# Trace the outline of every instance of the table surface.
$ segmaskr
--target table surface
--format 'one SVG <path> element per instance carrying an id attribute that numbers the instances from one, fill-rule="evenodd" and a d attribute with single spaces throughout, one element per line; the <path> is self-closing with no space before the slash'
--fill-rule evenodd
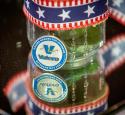
<path id="1" fill-rule="evenodd" d="M 27 59 L 30 48 L 27 38 L 26 31 L 26 20 L 23 14 L 22 9 L 22 5 L 20 1 L 21 0 L 16 1 L 12 0 L 8 1 L 10 0 L 2 1 L 4 0 L 0 1 L 0 108 L 1 108 L 10 113 L 13 114 L 11 110 L 7 99 L 3 94 L 2 89 L 10 78 L 15 74 L 25 69 L 26 69 L 27 63 Z M 111 106 L 125 99 L 125 93 L 124 89 L 125 85 L 124 80 L 125 82 L 125 64 L 122 65 L 122 66 L 108 76 L 106 80 L 109 85 L 110 89 L 109 102 L 109 106 Z M 110 39 L 111 37 L 121 33 L 125 33 L 125 27 L 119 24 L 113 20 L 111 19 L 110 18 L 107 22 L 107 29 L 106 33 L 107 35 L 106 40 Z M 16 112 L 17 115 L 24 114 L 24 112 L 25 111 L 21 110 L 17 113 Z"/>

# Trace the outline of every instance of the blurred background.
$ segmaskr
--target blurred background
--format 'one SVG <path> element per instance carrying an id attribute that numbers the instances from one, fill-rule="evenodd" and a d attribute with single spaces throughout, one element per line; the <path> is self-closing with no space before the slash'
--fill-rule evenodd
<path id="1" fill-rule="evenodd" d="M 4 95 L 2 90 L 3 88 L 6 84 L 9 79 L 11 79 L 12 76 L 21 71 L 26 69 L 27 65 L 27 59 L 29 50 L 30 52 L 30 47 L 27 39 L 26 30 L 26 20 L 22 10 L 22 4 L 23 0 L 0 0 L 0 109 L 4 110 L 11 114 L 21 115 L 25 114 L 24 110 L 22 109 L 18 112 L 17 113 L 13 113 L 10 108 L 10 106 L 7 99 Z M 124 100 L 125 98 L 125 64 L 122 64 L 119 68 L 106 77 L 107 83 L 108 83 L 110 88 L 109 103 L 109 107 L 110 107 Z M 117 22 L 110 18 L 109 18 L 107 22 L 106 31 L 106 41 L 112 38 L 112 37 L 120 34 L 125 33 L 125 26 L 123 26 Z"/>
<path id="2" fill-rule="evenodd" d="M 9 113 L 14 114 L 11 110 L 7 99 L 3 94 L 2 90 L 5 85 L 10 78 L 15 74 L 25 69 L 26 69 L 27 64 L 27 60 L 29 49 L 30 51 L 30 46 L 29 46 L 26 34 L 26 21 L 22 11 L 22 4 L 23 0 L 0 0 L 0 108 L 8 112 Z M 21 110 L 17 113 L 16 113 L 17 115 L 21 114 L 24 115 L 23 112 L 25 111 Z"/>

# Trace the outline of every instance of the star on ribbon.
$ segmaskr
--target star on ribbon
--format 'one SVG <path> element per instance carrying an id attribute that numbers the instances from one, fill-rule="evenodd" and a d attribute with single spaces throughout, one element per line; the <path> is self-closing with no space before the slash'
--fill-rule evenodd
<path id="1" fill-rule="evenodd" d="M 45 115 L 42 111 L 38 114 L 41 115 Z"/>
<path id="2" fill-rule="evenodd" d="M 36 10 L 36 12 L 39 16 L 39 18 L 42 18 L 40 17 L 45 18 L 44 13 L 45 11 L 40 9 L 39 7 L 37 12 Z"/>
<path id="3" fill-rule="evenodd" d="M 109 5 L 109 1 L 107 0 L 106 4 L 104 5 L 108 6 Z"/>
<path id="4" fill-rule="evenodd" d="M 94 115 L 94 112 L 88 112 L 87 115 Z"/>
<path id="5" fill-rule="evenodd" d="M 104 108 L 104 110 L 107 110 L 108 108 L 108 104 L 106 104 Z"/>
<path id="6" fill-rule="evenodd" d="M 122 50 L 118 47 L 116 47 L 112 49 L 111 54 L 112 56 L 116 57 L 120 55 L 121 51 Z"/>
<path id="7" fill-rule="evenodd" d="M 33 108 L 33 104 L 30 100 L 28 103 L 30 108 L 32 109 Z"/>
<path id="8" fill-rule="evenodd" d="M 65 11 L 63 8 L 62 13 L 62 14 L 57 15 L 60 17 L 62 17 L 63 22 L 66 18 L 70 19 L 71 17 L 70 18 L 69 13 L 72 11 Z"/>
<path id="9" fill-rule="evenodd" d="M 16 100 L 18 96 L 16 92 L 13 92 L 12 95 L 12 99 L 15 100 Z"/>
<path id="10" fill-rule="evenodd" d="M 121 5 L 124 1 L 125 0 L 113 0 L 113 6 L 115 6 L 120 7 Z"/>
<path id="11" fill-rule="evenodd" d="M 30 9 L 30 5 L 29 7 L 30 3 L 28 0 L 24 1 L 26 2 L 26 5 L 28 9 Z"/>
<path id="12" fill-rule="evenodd" d="M 87 13 L 88 15 L 89 18 L 91 14 L 95 14 L 94 10 L 95 6 L 91 7 L 88 5 L 88 9 L 83 13 Z"/>

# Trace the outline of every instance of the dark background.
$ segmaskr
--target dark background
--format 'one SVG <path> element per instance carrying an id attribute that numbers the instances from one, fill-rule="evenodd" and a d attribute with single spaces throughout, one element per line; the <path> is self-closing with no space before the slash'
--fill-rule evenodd
<path id="1" fill-rule="evenodd" d="M 26 69 L 28 52 L 30 51 L 30 47 L 27 39 L 26 30 L 26 20 L 23 14 L 22 9 L 22 4 L 23 0 L 0 0 L 0 108 L 12 114 L 14 114 L 11 110 L 7 99 L 4 95 L 2 91 L 3 88 L 9 79 L 15 74 L 21 71 L 22 70 Z M 110 88 L 109 103 L 109 107 L 125 99 L 125 64 L 123 64 L 123 65 L 113 72 L 106 78 L 107 82 L 108 83 Z M 125 27 L 121 25 L 115 21 L 109 18 L 109 19 L 107 22 L 106 33 L 107 35 L 106 40 L 108 40 L 112 37 L 121 33 L 125 33 Z M 23 110 L 21 110 L 15 115 L 23 115 L 25 114 Z"/>

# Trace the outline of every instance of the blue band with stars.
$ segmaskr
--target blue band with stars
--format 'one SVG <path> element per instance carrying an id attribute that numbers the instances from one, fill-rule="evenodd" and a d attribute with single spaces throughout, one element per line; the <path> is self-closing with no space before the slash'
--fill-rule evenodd
<path id="1" fill-rule="evenodd" d="M 112 71 L 116 69 L 124 63 L 125 63 L 125 34 L 119 34 L 121 35 L 114 36 L 111 40 L 107 41 L 107 42 L 99 51 L 101 57 L 102 63 L 105 69 L 105 74 L 107 75 L 112 72 Z"/>
<path id="2" fill-rule="evenodd" d="M 117 21 L 125 26 L 125 0 L 109 0 L 110 13 L 110 17 L 111 17 Z"/>
<path id="3" fill-rule="evenodd" d="M 86 4 L 76 5 L 78 6 L 62 7 L 49 7 L 40 5 L 35 3 L 31 0 L 26 0 L 24 3 L 24 12 L 25 14 L 32 23 L 34 23 L 44 29 L 54 30 L 65 29 L 63 30 L 67 29 L 78 28 L 85 27 L 87 26 L 96 24 L 101 22 L 107 19 L 108 15 L 107 0 L 98 0 L 94 2 Z"/>
<path id="4" fill-rule="evenodd" d="M 89 110 L 87 110 L 79 112 L 73 111 L 73 109 L 71 110 L 68 111 L 70 112 L 65 113 L 65 110 L 64 113 L 60 113 L 63 111 L 58 112 L 60 111 L 55 111 L 55 113 L 51 113 L 51 111 L 49 112 L 45 111 L 45 110 L 38 107 L 39 106 L 35 104 L 30 98 L 31 97 L 27 98 L 27 113 L 33 114 L 34 115 L 34 114 L 37 115 L 65 115 L 63 114 L 68 115 L 66 114 L 71 115 L 98 115 L 100 113 L 105 111 L 106 109 L 107 111 L 108 106 L 107 102 L 106 102 L 99 106 L 93 109 Z"/>

